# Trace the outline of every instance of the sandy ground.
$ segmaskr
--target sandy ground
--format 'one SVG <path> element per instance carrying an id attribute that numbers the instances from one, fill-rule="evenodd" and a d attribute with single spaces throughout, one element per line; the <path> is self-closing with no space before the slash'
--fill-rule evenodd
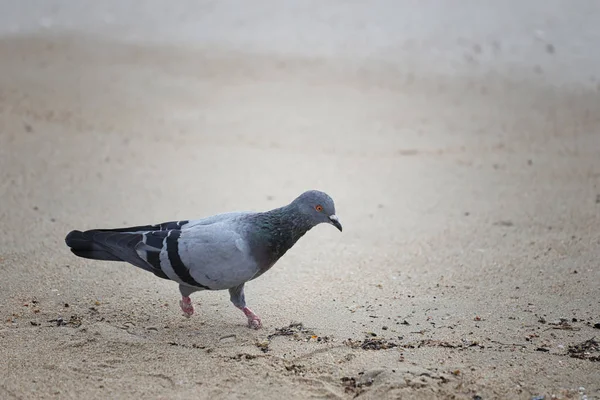
<path id="1" fill-rule="evenodd" d="M 129 45 L 69 35 L 52 37 L 16 36 L 0 40 L 0 272 L 0 359 L 0 397 L 6 399 L 71 398 L 225 398 L 304 399 L 308 398 L 523 399 L 541 396 L 565 399 L 600 398 L 600 350 L 591 343 L 584 352 L 572 347 L 600 334 L 600 246 L 600 89 L 537 85 L 521 78 L 490 74 L 466 78 L 403 71 L 390 65 L 365 62 L 360 66 L 324 59 L 250 54 L 203 49 Z M 189 320 L 180 315 L 177 286 L 126 264 L 89 261 L 72 256 L 62 240 L 69 230 L 125 226 L 199 217 L 230 210 L 261 210 L 283 205 L 306 189 L 323 189 L 334 197 L 345 232 L 323 225 L 308 233 L 272 270 L 247 286 L 248 304 L 264 319 L 262 331 L 247 329 L 244 316 L 230 304 L 226 292 L 196 293 L 197 314 Z"/>

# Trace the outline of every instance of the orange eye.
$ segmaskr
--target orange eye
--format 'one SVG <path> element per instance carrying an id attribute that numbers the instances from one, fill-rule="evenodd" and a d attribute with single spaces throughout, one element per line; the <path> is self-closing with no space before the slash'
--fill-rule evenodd
<path id="1" fill-rule="evenodd" d="M 318 206 L 315 206 L 316 211 L 321 212 L 323 209 L 324 208 L 320 205 L 316 205 Z"/>

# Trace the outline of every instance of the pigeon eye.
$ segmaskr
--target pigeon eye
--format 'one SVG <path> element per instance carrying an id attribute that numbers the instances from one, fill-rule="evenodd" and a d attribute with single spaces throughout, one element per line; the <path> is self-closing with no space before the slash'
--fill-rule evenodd
<path id="1" fill-rule="evenodd" d="M 323 209 L 324 208 L 320 205 L 316 205 L 318 206 L 315 206 L 316 211 L 321 212 Z"/>

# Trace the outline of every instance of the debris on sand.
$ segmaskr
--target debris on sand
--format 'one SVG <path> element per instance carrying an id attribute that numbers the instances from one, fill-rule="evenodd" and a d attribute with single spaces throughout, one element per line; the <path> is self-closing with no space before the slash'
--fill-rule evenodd
<path id="1" fill-rule="evenodd" d="M 381 350 L 393 348 L 399 346 L 395 343 L 382 338 L 378 338 L 366 337 L 363 341 L 350 339 L 350 338 L 344 341 L 344 344 L 352 348 L 361 348 L 364 350 Z"/>
<path id="2" fill-rule="evenodd" d="M 575 358 L 599 362 L 600 360 L 600 344 L 594 337 L 578 344 L 568 346 L 568 353 L 570 357 Z M 597 353 L 596 355 L 592 355 L 592 353 Z"/>
<path id="3" fill-rule="evenodd" d="M 291 364 L 289 365 L 285 365 L 285 369 L 288 371 L 292 372 L 296 375 L 298 375 L 302 376 L 306 373 L 306 369 L 304 365 L 295 364 Z"/>
<path id="4" fill-rule="evenodd" d="M 68 321 L 60 317 L 48 321 L 48 322 L 56 324 L 57 327 L 69 325 L 73 327 L 77 327 L 81 326 L 82 322 L 82 318 L 80 316 L 76 315 L 71 315 L 71 316 Z"/>
<path id="5" fill-rule="evenodd" d="M 332 339 L 328 336 L 320 336 L 316 335 L 314 331 L 303 326 L 303 323 L 299 322 L 294 322 L 286 327 L 276 328 L 275 332 L 267 336 L 267 340 L 271 340 L 273 337 L 280 336 L 293 336 L 294 339 L 300 341 L 309 341 L 313 340 L 319 342 L 328 342 Z"/>
<path id="6" fill-rule="evenodd" d="M 357 388 L 356 378 L 352 377 L 342 377 L 341 380 L 345 393 L 355 393 L 357 396 L 361 391 L 362 393 L 362 390 L 358 390 L 358 394 L 357 392 L 358 386 Z"/>
<path id="7" fill-rule="evenodd" d="M 231 359 L 236 361 L 245 360 L 252 360 L 257 358 L 258 357 L 265 357 L 246 353 L 238 353 L 237 355 L 230 357 Z"/>
<path id="8" fill-rule="evenodd" d="M 442 341 L 430 339 L 425 339 L 412 344 L 403 345 L 402 347 L 407 348 L 433 347 L 440 347 L 458 349 L 464 349 L 474 347 L 485 348 L 485 346 L 477 341 L 463 339 L 458 343 L 453 343 L 446 341 Z"/>
<path id="9" fill-rule="evenodd" d="M 236 335 L 234 334 L 230 334 L 220 337 L 219 340 L 221 342 L 235 342 L 236 340 Z"/>
<path id="10" fill-rule="evenodd" d="M 276 336 L 294 336 L 295 338 L 301 334 L 312 336 L 315 333 L 304 327 L 302 322 L 293 322 L 286 327 L 276 328 L 275 332 L 266 338 L 270 339 Z"/>
<path id="11" fill-rule="evenodd" d="M 267 340 L 261 341 L 256 342 L 256 346 L 264 353 L 268 352 L 270 349 L 269 347 L 270 341 L 268 338 Z"/>
<path id="12" fill-rule="evenodd" d="M 364 391 L 363 387 L 367 387 L 372 385 L 372 381 L 363 383 L 358 381 L 355 377 L 342 377 L 341 380 L 345 393 L 354 394 L 354 397 L 356 397 Z"/>
<path id="13" fill-rule="evenodd" d="M 305 342 L 314 341 L 324 343 L 334 340 L 328 336 L 317 336 L 314 331 L 303 326 L 303 323 L 299 322 L 293 322 L 285 327 L 275 329 L 275 332 L 267 336 L 265 340 L 257 342 L 256 345 L 259 349 L 265 353 L 270 350 L 269 346 L 272 339 L 278 336 L 291 336 L 296 340 Z"/>
<path id="14" fill-rule="evenodd" d="M 354 394 L 354 397 L 358 397 L 365 389 L 363 388 L 371 386 L 374 382 L 377 376 L 378 376 L 384 371 L 379 369 L 375 369 L 375 370 L 359 372 L 357 377 L 342 377 L 341 380 L 345 393 L 349 393 Z"/>
<path id="15" fill-rule="evenodd" d="M 552 322 L 551 322 L 547 325 L 550 325 L 552 330 L 553 329 L 570 330 L 577 331 L 581 329 L 582 328 L 572 326 L 566 318 L 560 318 L 560 320 Z"/>

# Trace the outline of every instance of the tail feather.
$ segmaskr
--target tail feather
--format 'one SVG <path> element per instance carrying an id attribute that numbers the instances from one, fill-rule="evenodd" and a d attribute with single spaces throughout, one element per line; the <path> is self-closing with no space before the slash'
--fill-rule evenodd
<path id="1" fill-rule="evenodd" d="M 96 250 L 83 250 L 71 249 L 72 253 L 80 257 L 90 259 L 96 260 L 113 261 L 125 261 L 118 257 L 106 251 Z"/>
<path id="2" fill-rule="evenodd" d="M 105 247 L 95 242 L 94 241 L 90 231 L 86 232 L 82 232 L 75 229 L 66 236 L 65 241 L 75 255 L 85 258 L 98 260 L 115 261 L 125 261 L 111 252 Z"/>
<path id="3" fill-rule="evenodd" d="M 143 269 L 151 271 L 151 268 L 146 261 L 140 258 L 134 247 L 141 241 L 142 234 L 123 233 L 99 230 L 91 230 L 83 232 L 75 230 L 66 235 L 65 241 L 75 255 L 85 258 L 99 260 L 128 262 Z"/>
<path id="4" fill-rule="evenodd" d="M 110 261 L 120 261 L 129 263 L 144 270 L 148 271 L 161 278 L 165 279 L 169 279 L 167 275 L 162 271 L 161 267 L 156 265 L 140 256 L 137 250 L 145 245 L 144 236 L 157 230 L 166 235 L 168 228 L 176 226 L 180 226 L 188 222 L 186 220 L 152 226 L 148 226 L 152 230 L 148 231 L 139 230 L 147 227 L 135 227 L 119 229 L 100 229 L 84 231 L 73 230 L 66 236 L 65 241 L 70 248 L 72 253 L 80 257 L 97 260 Z M 154 252 L 158 248 L 153 248 Z"/>
<path id="5" fill-rule="evenodd" d="M 82 250 L 91 250 L 98 247 L 88 235 L 89 231 L 84 233 L 84 232 L 77 230 L 73 230 L 66 236 L 65 241 L 68 246 L 73 249 Z"/>

